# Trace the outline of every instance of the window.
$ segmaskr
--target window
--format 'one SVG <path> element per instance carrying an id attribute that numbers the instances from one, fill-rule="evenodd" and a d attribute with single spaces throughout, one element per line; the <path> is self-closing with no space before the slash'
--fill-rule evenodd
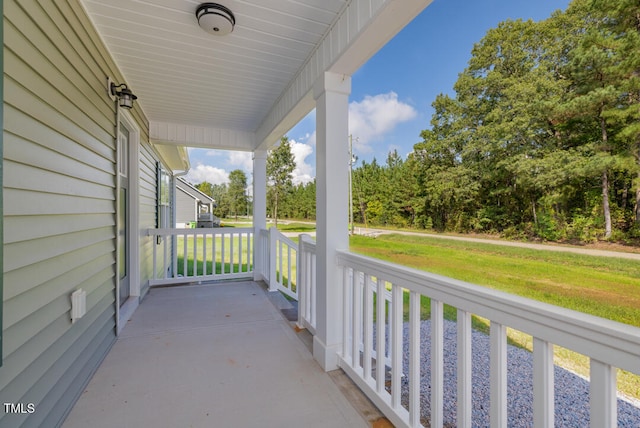
<path id="1" fill-rule="evenodd" d="M 157 204 L 156 223 L 156 227 L 160 229 L 164 229 L 172 227 L 171 222 L 171 176 L 164 168 L 160 162 L 157 162 Z M 158 237 L 158 244 L 161 240 L 160 235 Z"/>

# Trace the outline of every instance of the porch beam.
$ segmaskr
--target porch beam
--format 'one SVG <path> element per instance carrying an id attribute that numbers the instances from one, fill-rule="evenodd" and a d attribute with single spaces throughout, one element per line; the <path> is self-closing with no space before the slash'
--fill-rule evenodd
<path id="1" fill-rule="evenodd" d="M 314 86 L 314 97 L 316 101 L 316 133 L 317 227 L 317 322 L 313 345 L 314 357 L 326 371 L 338 369 L 338 353 L 342 350 L 343 279 L 336 264 L 337 250 L 347 250 L 349 246 L 348 233 L 348 148 L 348 99 L 351 89 L 351 76 L 324 72 Z"/>
<path id="2" fill-rule="evenodd" d="M 256 144 L 261 148 L 268 148 L 312 110 L 314 106 L 313 86 L 325 71 L 338 74 L 351 75 L 356 71 L 426 7 L 430 4 L 433 0 L 351 0 L 341 12 L 331 28 L 317 46 L 307 61 L 280 96 L 256 131 Z"/>
<path id="3" fill-rule="evenodd" d="M 149 126 L 150 139 L 152 143 L 170 145 L 228 150 L 245 151 L 253 151 L 255 147 L 255 133 L 223 128 L 194 126 L 186 124 L 164 122 L 150 121 Z"/>

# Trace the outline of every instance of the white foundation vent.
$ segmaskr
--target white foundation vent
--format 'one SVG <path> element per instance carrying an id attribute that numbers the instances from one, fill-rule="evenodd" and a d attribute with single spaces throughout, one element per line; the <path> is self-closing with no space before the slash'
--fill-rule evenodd
<path id="1" fill-rule="evenodd" d="M 71 320 L 73 324 L 79 319 L 86 314 L 86 292 L 82 289 L 78 289 L 71 294 Z"/>

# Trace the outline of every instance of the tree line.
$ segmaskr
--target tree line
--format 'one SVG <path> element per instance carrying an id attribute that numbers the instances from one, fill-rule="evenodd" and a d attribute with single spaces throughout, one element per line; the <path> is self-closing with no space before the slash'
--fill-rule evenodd
<path id="1" fill-rule="evenodd" d="M 405 192 L 403 201 L 416 201 L 397 210 L 397 215 L 413 225 L 444 230 L 479 230 L 540 237 L 548 240 L 571 239 L 590 240 L 601 238 L 637 236 L 640 225 L 640 5 L 636 0 L 574 0 L 564 12 L 556 12 L 548 19 L 540 22 L 509 20 L 490 30 L 474 48 L 468 66 L 460 75 L 454 86 L 455 96 L 439 95 L 433 103 L 434 111 L 430 128 L 421 133 L 421 140 L 402 167 L 386 163 L 402 179 L 413 179 L 414 191 Z M 398 198 L 388 201 L 397 206 Z"/>
<path id="2" fill-rule="evenodd" d="M 419 141 L 406 159 L 393 150 L 381 164 L 376 159 L 362 163 L 353 169 L 353 209 L 355 221 L 369 225 L 385 225 L 445 231 L 499 233 L 509 237 L 563 240 L 630 239 L 640 237 L 640 4 L 635 0 L 573 0 L 566 11 L 558 11 L 544 21 L 507 20 L 487 32 L 483 39 L 474 46 L 468 65 L 459 75 L 451 95 L 439 94 L 432 104 L 434 111 L 429 128 L 421 132 Z M 278 156 L 277 164 L 286 166 L 279 181 L 269 172 L 268 212 L 274 217 L 315 218 L 315 183 L 295 186 L 290 182 L 294 164 L 286 136 L 269 155 L 268 164 Z"/>
<path id="3" fill-rule="evenodd" d="M 288 138 L 284 136 L 278 146 L 269 151 L 267 161 L 267 215 L 275 219 L 276 225 L 279 218 L 315 219 L 315 181 L 294 185 L 292 174 L 295 168 L 295 161 Z M 215 200 L 215 207 L 213 213 L 220 218 L 236 218 L 251 214 L 251 201 L 248 190 L 247 177 L 243 170 L 237 169 L 230 172 L 229 177 L 229 183 L 213 184 L 205 181 L 195 185 L 197 189 L 210 196 Z"/>

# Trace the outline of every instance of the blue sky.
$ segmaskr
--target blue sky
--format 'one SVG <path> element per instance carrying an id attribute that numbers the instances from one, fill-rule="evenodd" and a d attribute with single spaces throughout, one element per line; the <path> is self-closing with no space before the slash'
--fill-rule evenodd
<path id="1" fill-rule="evenodd" d="M 458 75 L 466 67 L 473 45 L 483 37 L 486 31 L 506 19 L 527 19 L 540 20 L 549 17 L 554 10 L 566 9 L 570 0 L 435 0 L 426 9 L 352 76 L 352 91 L 350 97 L 349 115 L 350 131 L 354 138 L 354 152 L 359 158 L 358 165 L 363 160 L 370 162 L 374 157 L 383 163 L 388 152 L 395 149 L 404 157 L 411 152 L 414 144 L 420 141 L 420 132 L 429 127 L 432 111 L 431 104 L 439 93 L 453 94 L 453 87 Z M 228 181 L 228 173 L 235 169 L 245 170 L 251 184 L 251 153 L 215 151 L 204 149 L 190 149 L 192 169 L 187 177 L 193 183 L 207 181 L 217 184 Z M 307 182 L 315 178 L 315 110 L 287 133 L 290 140 L 297 165 L 294 175 L 294 183 Z"/>

